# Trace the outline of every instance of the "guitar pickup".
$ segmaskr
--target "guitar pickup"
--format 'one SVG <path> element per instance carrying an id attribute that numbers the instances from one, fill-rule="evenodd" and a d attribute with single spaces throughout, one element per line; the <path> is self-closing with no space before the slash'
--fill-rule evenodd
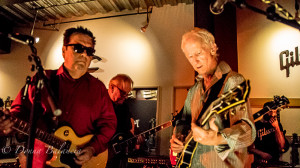
<path id="1" fill-rule="evenodd" d="M 113 150 L 115 154 L 119 154 L 120 153 L 122 149 L 121 150 L 121 146 L 116 143 L 115 142 L 112 146 Z"/>

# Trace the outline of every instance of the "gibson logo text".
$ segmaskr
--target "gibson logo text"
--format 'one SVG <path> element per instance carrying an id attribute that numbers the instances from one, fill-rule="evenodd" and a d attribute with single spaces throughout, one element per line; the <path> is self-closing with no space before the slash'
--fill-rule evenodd
<path id="1" fill-rule="evenodd" d="M 293 67 L 296 65 L 299 65 L 300 64 L 299 59 L 299 54 L 298 47 L 295 47 L 295 52 L 287 50 L 282 51 L 279 56 L 280 62 L 280 70 L 284 70 L 285 68 L 286 72 L 286 77 L 289 77 L 290 73 L 290 69 L 288 68 Z"/>

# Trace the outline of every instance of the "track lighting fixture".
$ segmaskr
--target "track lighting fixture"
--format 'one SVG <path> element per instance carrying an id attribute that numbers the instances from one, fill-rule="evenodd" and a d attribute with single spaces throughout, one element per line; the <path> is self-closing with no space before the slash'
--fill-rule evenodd
<path id="1" fill-rule="evenodd" d="M 149 8 L 147 5 L 147 17 L 146 24 L 142 27 L 140 29 L 141 32 L 145 33 L 147 28 L 149 24 L 149 21 L 150 13 L 152 13 L 152 7 L 150 6 Z M 150 7 L 150 11 L 149 13 L 149 9 Z"/>

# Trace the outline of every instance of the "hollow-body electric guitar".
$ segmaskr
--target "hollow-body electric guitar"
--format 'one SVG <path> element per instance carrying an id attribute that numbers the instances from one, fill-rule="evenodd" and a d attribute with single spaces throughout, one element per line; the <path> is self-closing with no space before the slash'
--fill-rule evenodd
<path id="1" fill-rule="evenodd" d="M 249 95 L 250 89 L 249 80 L 246 80 L 234 88 L 223 94 L 217 99 L 212 102 L 210 106 L 205 112 L 205 116 L 201 117 L 200 122 L 200 127 L 205 127 L 209 121 L 209 120 L 212 116 L 224 118 L 228 117 L 226 113 L 221 117 L 222 113 L 231 108 L 246 102 Z M 191 167 L 191 163 L 195 150 L 197 147 L 198 142 L 194 141 L 193 137 L 191 132 L 187 137 L 186 139 L 185 146 L 182 152 L 178 157 L 176 163 L 176 168 L 187 168 Z M 216 123 L 219 128 L 224 126 L 222 126 Z"/>

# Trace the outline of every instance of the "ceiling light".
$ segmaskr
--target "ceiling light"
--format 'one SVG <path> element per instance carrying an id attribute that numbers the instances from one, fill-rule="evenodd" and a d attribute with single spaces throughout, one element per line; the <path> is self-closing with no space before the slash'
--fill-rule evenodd
<path id="1" fill-rule="evenodd" d="M 152 6 L 148 7 L 147 5 L 147 17 L 146 24 L 142 27 L 140 29 L 141 32 L 145 33 L 147 28 L 149 24 L 149 21 L 150 13 L 152 13 Z M 150 11 L 149 13 L 149 9 L 150 7 Z"/>
<path id="2" fill-rule="evenodd" d="M 148 26 L 148 22 L 145 26 L 141 27 L 140 31 L 144 33 L 145 33 Z"/>

